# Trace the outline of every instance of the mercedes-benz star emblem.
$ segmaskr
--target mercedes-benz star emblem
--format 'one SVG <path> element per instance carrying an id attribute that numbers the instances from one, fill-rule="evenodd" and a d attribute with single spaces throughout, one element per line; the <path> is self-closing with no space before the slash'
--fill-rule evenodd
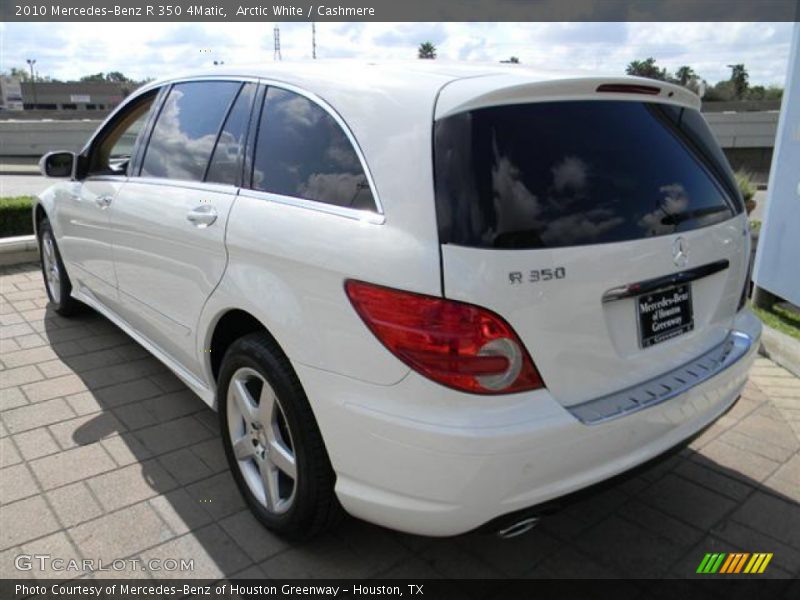
<path id="1" fill-rule="evenodd" d="M 688 243 L 684 237 L 677 237 L 673 243 L 673 261 L 676 266 L 683 267 L 688 263 Z"/>

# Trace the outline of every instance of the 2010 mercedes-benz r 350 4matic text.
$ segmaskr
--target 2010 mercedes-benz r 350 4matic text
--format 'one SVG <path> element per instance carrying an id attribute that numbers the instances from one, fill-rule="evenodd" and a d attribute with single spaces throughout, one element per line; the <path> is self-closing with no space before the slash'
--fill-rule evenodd
<path id="1" fill-rule="evenodd" d="M 699 98 L 680 86 L 640 79 L 552 76 L 519 69 L 432 64 L 321 63 L 277 65 L 261 71 L 221 70 L 152 83 L 136 91 L 105 121 L 80 153 L 53 152 L 41 159 L 44 173 L 67 178 L 41 194 L 33 210 L 47 290 L 55 310 L 67 316 L 81 303 L 98 310 L 149 350 L 219 413 L 224 443 L 236 483 L 263 524 L 285 535 L 309 536 L 330 526 L 342 512 L 406 532 L 449 536 L 498 522 L 518 532 L 543 504 L 631 469 L 683 443 L 730 408 L 740 394 L 760 336 L 760 324 L 745 306 L 749 250 L 748 222 L 730 168 L 699 112 Z"/>

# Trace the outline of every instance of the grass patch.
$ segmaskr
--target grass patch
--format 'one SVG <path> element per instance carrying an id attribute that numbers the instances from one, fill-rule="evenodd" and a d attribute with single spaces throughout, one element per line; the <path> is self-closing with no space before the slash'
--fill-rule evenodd
<path id="1" fill-rule="evenodd" d="M 772 328 L 796 339 L 800 340 L 800 315 L 784 307 L 775 304 L 770 310 L 767 310 L 753 306 L 751 307 L 754 312 L 762 321 L 766 325 Z"/>
<path id="2" fill-rule="evenodd" d="M 0 197 L 0 238 L 5 237 L 25 235 L 29 235 L 33 233 L 33 229 L 31 209 L 34 198 L 33 196 L 16 196 L 14 197 Z"/>

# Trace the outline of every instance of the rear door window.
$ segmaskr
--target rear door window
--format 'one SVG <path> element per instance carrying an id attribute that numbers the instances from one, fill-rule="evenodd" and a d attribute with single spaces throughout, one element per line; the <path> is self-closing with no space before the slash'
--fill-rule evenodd
<path id="1" fill-rule="evenodd" d="M 671 106 L 627 101 L 573 101 L 513 105 L 478 109 L 436 121 L 434 147 L 436 204 L 441 242 L 477 247 L 516 248 L 549 248 L 625 241 L 680 232 L 723 222 L 742 211 L 728 165 L 698 111 Z"/>
<path id="2" fill-rule="evenodd" d="M 245 141 L 252 105 L 256 90 L 256 84 L 248 83 L 241 89 L 220 133 L 213 152 L 206 177 L 206 181 L 225 184 L 238 185 L 241 173 L 241 162 L 243 158 Z"/>
<path id="3" fill-rule="evenodd" d="M 201 81 L 175 84 L 165 100 L 151 135 L 142 165 L 141 176 L 193 181 L 202 181 L 223 120 L 242 83 L 232 81 Z"/>
<path id="4" fill-rule="evenodd" d="M 255 149 L 252 188 L 257 190 L 344 207 L 365 210 L 376 210 L 369 183 L 359 159 L 349 139 L 337 122 L 328 112 L 304 96 L 274 87 L 269 87 L 264 104 Z"/>

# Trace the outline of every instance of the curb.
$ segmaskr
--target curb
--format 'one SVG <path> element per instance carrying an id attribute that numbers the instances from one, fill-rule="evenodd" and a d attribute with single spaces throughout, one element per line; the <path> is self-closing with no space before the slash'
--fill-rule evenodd
<path id="1" fill-rule="evenodd" d="M 793 373 L 795 376 L 800 377 L 800 340 L 795 339 L 768 326 L 763 324 L 761 341 L 759 353 Z"/>
<path id="2" fill-rule="evenodd" d="M 7 266 L 20 264 L 38 260 L 38 247 L 36 239 L 34 235 L 26 235 L 24 236 L 16 236 L 4 238 L 0 238 L 0 266 Z"/>

